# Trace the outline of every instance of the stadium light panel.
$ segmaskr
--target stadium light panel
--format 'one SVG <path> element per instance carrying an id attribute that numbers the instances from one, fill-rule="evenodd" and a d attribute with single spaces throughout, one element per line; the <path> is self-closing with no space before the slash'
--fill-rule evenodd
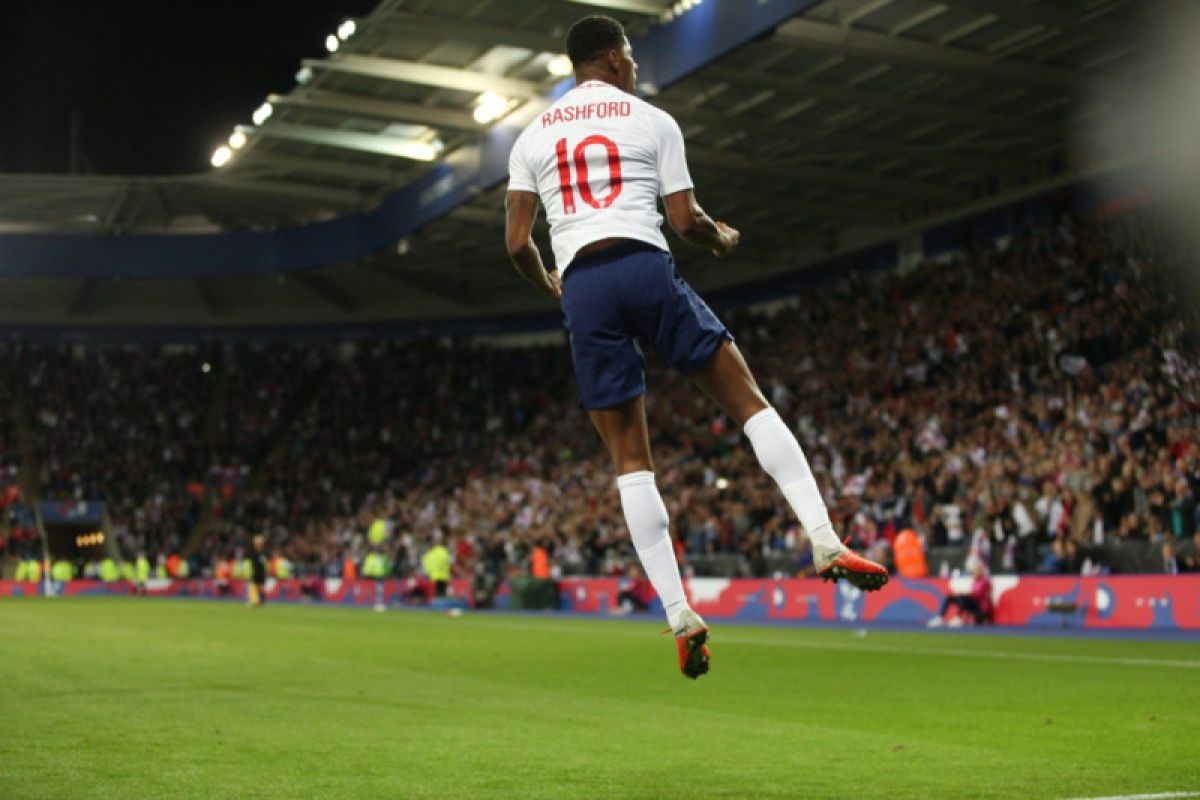
<path id="1" fill-rule="evenodd" d="M 415 160 L 426 161 L 432 161 L 436 159 L 439 153 L 439 148 L 435 147 L 434 143 L 413 141 L 414 142 L 404 142 L 396 144 L 396 151 L 397 155 Z"/>
<path id="2" fill-rule="evenodd" d="M 325 47 L 329 53 L 335 53 L 338 49 L 340 45 L 340 40 L 336 34 L 329 34 L 325 40 Z"/>
<path id="3" fill-rule="evenodd" d="M 232 151 L 227 145 L 222 145 L 215 150 L 212 155 L 210 160 L 213 167 L 222 167 L 228 163 L 232 157 Z"/>
<path id="4" fill-rule="evenodd" d="M 337 27 L 337 35 L 340 40 L 345 41 L 353 36 L 357 29 L 356 22 L 352 19 L 346 19 Z"/>
<path id="5" fill-rule="evenodd" d="M 488 124 L 495 121 L 503 116 L 508 112 L 511 102 L 507 97 L 488 91 L 479 96 L 473 112 L 473 117 L 479 124 Z"/>
<path id="6" fill-rule="evenodd" d="M 252 119 L 255 125 L 262 125 L 266 120 L 270 118 L 274 110 L 272 104 L 268 102 L 264 102 L 252 113 Z"/>
<path id="7" fill-rule="evenodd" d="M 570 58 L 564 54 L 559 54 L 550 59 L 547 63 L 547 69 L 550 75 L 557 77 L 565 77 L 571 75 L 573 71 L 573 67 Z"/>
<path id="8" fill-rule="evenodd" d="M 230 136 L 228 142 L 229 147 L 235 150 L 239 149 L 245 145 L 247 141 L 245 133 L 239 130 L 240 131 L 234 131 Z"/>

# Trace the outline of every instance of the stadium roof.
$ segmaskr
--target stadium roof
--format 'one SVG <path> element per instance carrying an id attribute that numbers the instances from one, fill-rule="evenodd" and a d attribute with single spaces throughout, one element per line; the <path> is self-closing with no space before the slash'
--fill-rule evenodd
<path id="1" fill-rule="evenodd" d="M 679 252 L 680 261 L 700 289 L 764 277 L 860 244 L 891 238 L 929 219 L 1049 185 L 1079 172 L 1071 141 L 1089 94 L 1127 74 L 1140 55 L 1130 32 L 1139 4 L 1124 0 L 1084 0 L 1075 3 L 1010 0 L 760 0 L 743 26 L 745 42 L 702 28 L 704 16 L 735 13 L 749 5 L 726 0 L 671 4 L 665 0 L 386 0 L 353 26 L 330 32 L 337 52 L 301 63 L 292 90 L 263 98 L 265 106 L 236 131 L 245 142 L 209 173 L 174 177 L 0 175 L 0 237 L 35 234 L 136 239 L 145 235 L 276 231 L 357 214 L 377 214 L 389 198 L 437 175 L 438 166 L 480 159 L 481 142 L 564 87 L 553 71 L 565 28 L 580 15 L 601 9 L 626 23 L 649 83 L 642 89 L 683 126 L 698 196 L 710 213 L 743 229 L 744 251 L 730 263 Z M 35 271 L 0 279 L 0 321 L 11 324 L 165 324 L 231 325 L 255 322 L 337 322 L 492 315 L 547 309 L 509 268 L 502 249 L 503 185 L 483 172 L 479 182 L 385 247 L 308 268 L 245 276 L 129 277 L 100 268 L 86 276 L 46 278 Z M 489 101 L 509 113 L 505 121 L 480 123 L 474 112 Z M 693 53 L 651 53 L 650 44 L 695 41 Z"/>

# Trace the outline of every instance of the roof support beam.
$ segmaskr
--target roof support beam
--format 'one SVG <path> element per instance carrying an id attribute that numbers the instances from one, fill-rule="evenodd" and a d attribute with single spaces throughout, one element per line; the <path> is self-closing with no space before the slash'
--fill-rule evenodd
<path id="1" fill-rule="evenodd" d="M 503 225 L 505 221 L 505 214 L 502 208 L 489 209 L 471 205 L 463 205 L 450 212 L 450 216 L 458 220 L 472 223 L 478 225 Z"/>
<path id="2" fill-rule="evenodd" d="M 221 311 L 221 307 L 210 284 L 205 279 L 193 279 L 192 283 L 203 304 L 208 315 L 214 318 L 220 315 Z"/>
<path id="3" fill-rule="evenodd" d="M 345 290 L 325 277 L 311 273 L 302 272 L 294 275 L 295 279 L 323 300 L 333 305 L 348 315 L 354 314 L 360 306 L 359 302 Z"/>
<path id="4" fill-rule="evenodd" d="M 1080 89 L 1084 81 L 1082 76 L 1069 70 L 1037 63 L 1008 60 L 959 47 L 944 46 L 802 18 L 793 18 L 776 29 L 775 40 L 810 52 L 829 53 L 920 65 L 943 71 L 956 72 L 991 81 L 1017 82 L 1036 87 L 1058 87 L 1074 91 Z"/>
<path id="5" fill-rule="evenodd" d="M 924 122 L 936 118 L 993 131 L 1004 131 L 1030 138 L 1053 138 L 1061 135 L 1060 127 L 1010 115 L 977 111 L 946 103 L 910 98 L 904 93 L 890 94 L 850 88 L 834 84 L 800 80 L 789 77 L 721 67 L 714 67 L 705 74 L 711 79 L 758 86 L 768 86 L 787 95 L 809 96 L 843 105 L 890 110 L 917 118 Z"/>
<path id="6" fill-rule="evenodd" d="M 478 24 L 462 19 L 439 18 L 429 14 L 394 14 L 372 28 L 400 37 L 411 36 L 420 40 L 443 39 L 470 42 L 492 46 L 503 45 L 527 49 L 537 53 L 558 53 L 563 51 L 564 45 L 562 38 L 528 29 Z"/>
<path id="7" fill-rule="evenodd" d="M 104 230 L 112 232 L 120 219 L 126 203 L 134 189 L 132 181 L 128 181 L 122 186 L 104 217 L 102 223 Z"/>
<path id="8" fill-rule="evenodd" d="M 991 155 L 976 146 L 957 150 L 941 145 L 935 146 L 904 142 L 898 139 L 842 132 L 823 134 L 813 128 L 787 122 L 778 122 L 768 116 L 753 114 L 727 115 L 680 105 L 658 103 L 680 121 L 699 123 L 722 130 L 740 130 L 751 133 L 762 133 L 784 137 L 798 146 L 818 148 L 821 154 L 838 153 L 850 150 L 887 158 L 902 158 L 917 161 L 934 161 L 952 168 L 989 170 L 997 174 L 1026 174 L 1035 171 L 1022 155 L 1009 158 L 1002 155 Z"/>
<path id="9" fill-rule="evenodd" d="M 338 179 L 377 184 L 388 184 L 403 175 L 405 171 L 397 168 L 405 162 L 389 162 L 392 167 L 375 167 L 315 158 L 298 158 L 268 154 L 260 149 L 243 161 L 236 160 L 225 169 L 229 174 L 255 179 L 261 175 L 295 174 L 316 175 Z"/>
<path id="10" fill-rule="evenodd" d="M 372 272 L 404 286 L 413 288 L 430 295 L 464 306 L 475 306 L 487 299 L 486 294 L 469 288 L 460 280 L 456 281 L 413 269 L 403 269 L 398 260 L 393 259 L 365 267 Z"/>
<path id="11" fill-rule="evenodd" d="M 94 305 L 98 289 L 99 280 L 95 278 L 88 278 L 82 281 L 68 306 L 66 313 L 67 317 L 74 317 L 89 312 Z"/>
<path id="12" fill-rule="evenodd" d="M 206 185 L 212 188 L 273 195 L 335 204 L 341 206 L 353 206 L 363 202 L 363 196 L 357 192 L 290 181 L 241 178 L 224 175 L 220 175 Z"/>
<path id="13" fill-rule="evenodd" d="M 1087 13 L 1082 13 L 1062 7 L 1055 8 L 1043 3 L 1034 4 L 1014 2 L 1010 0 L 938 0 L 952 7 L 996 16 L 1003 20 L 1030 25 L 1040 25 L 1064 31 L 1074 31 L 1082 26 L 1099 35 L 1125 40 L 1129 34 L 1129 29 L 1098 17 L 1104 12 L 1103 8 Z"/>
<path id="14" fill-rule="evenodd" d="M 274 106 L 330 110 L 367 118 L 416 123 L 433 127 L 481 133 L 487 129 L 475 121 L 470 113 L 466 112 L 411 103 L 404 103 L 330 91 L 310 90 L 287 95 L 270 94 L 266 100 Z"/>
<path id="15" fill-rule="evenodd" d="M 505 96 L 528 99 L 538 96 L 540 87 L 531 82 L 473 71 L 400 60 L 350 54 L 324 59 L 305 59 L 302 64 L 313 69 L 339 72 L 403 83 L 424 85 L 473 93 L 492 91 Z"/>
<path id="16" fill-rule="evenodd" d="M 688 151 L 688 159 L 695 164 L 720 170 L 782 178 L 798 178 L 816 183 L 928 200 L 949 201 L 960 201 L 966 199 L 966 195 L 961 191 L 952 187 L 835 169 L 786 160 L 774 160 L 752 159 L 727 151 L 692 146 Z"/>
<path id="17" fill-rule="evenodd" d="M 618 11 L 624 11 L 649 15 L 656 15 L 661 13 L 670 5 L 662 0 L 568 0 L 570 4 L 587 6 Z"/>
<path id="18" fill-rule="evenodd" d="M 265 125 L 257 127 L 237 125 L 237 129 L 249 137 L 258 136 L 272 137 L 309 144 L 325 146 L 399 158 L 427 161 L 432 159 L 423 157 L 428 150 L 428 145 L 396 137 L 353 131 L 281 122 L 270 122 Z"/>

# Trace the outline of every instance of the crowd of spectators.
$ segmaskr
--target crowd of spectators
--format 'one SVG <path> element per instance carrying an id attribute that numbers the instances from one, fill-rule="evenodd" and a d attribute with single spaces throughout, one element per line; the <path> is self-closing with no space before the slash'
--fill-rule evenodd
<path id="1" fill-rule="evenodd" d="M 1161 545 L 1164 568 L 1194 569 L 1200 465 L 1196 312 L 1171 286 L 1178 260 L 1147 227 L 1124 218 L 1036 225 L 1004 240 L 902 273 L 850 273 L 765 310 L 735 312 L 726 318 L 770 400 L 796 429 L 841 530 L 859 547 L 890 564 L 890 542 L 901 529 L 916 529 L 926 546 L 968 549 L 1000 570 L 1077 572 L 1121 568 L 1109 558 L 1115 541 Z M 626 570 L 632 558 L 608 459 L 579 407 L 564 345 L 507 348 L 470 341 L 425 340 L 216 346 L 198 349 L 8 346 L 5 354 L 29 410 L 43 498 L 102 500 L 125 553 L 186 551 L 201 573 L 243 555 L 256 533 L 304 573 L 337 576 L 381 552 L 394 575 L 412 574 L 434 538 L 447 540 L 460 577 L 484 563 L 492 570 L 523 568 L 540 552 L 557 573 L 611 574 Z M 648 411 L 657 473 L 684 563 L 693 568 L 716 556 L 735 556 L 746 574 L 801 573 L 812 567 L 806 538 L 737 429 L 708 399 L 649 355 Z"/>

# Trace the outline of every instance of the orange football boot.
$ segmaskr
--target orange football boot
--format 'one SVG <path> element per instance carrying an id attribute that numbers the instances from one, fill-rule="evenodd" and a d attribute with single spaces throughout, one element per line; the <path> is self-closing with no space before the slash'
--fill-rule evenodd
<path id="1" fill-rule="evenodd" d="M 843 549 L 817 569 L 817 574 L 823 581 L 835 581 L 843 578 L 862 591 L 874 591 L 883 587 L 889 580 L 888 572 L 884 567 L 847 549 Z"/>

